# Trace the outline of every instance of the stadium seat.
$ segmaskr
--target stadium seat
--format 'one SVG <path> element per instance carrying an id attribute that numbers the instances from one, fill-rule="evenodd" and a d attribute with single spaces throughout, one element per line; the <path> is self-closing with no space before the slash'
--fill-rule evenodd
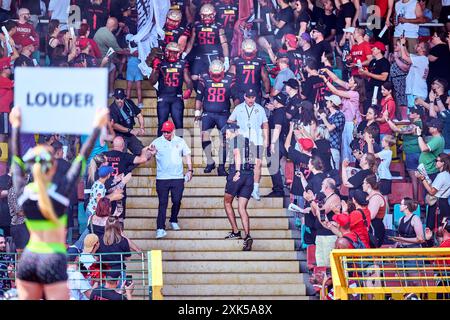
<path id="1" fill-rule="evenodd" d="M 391 162 L 390 169 L 391 173 L 398 172 L 400 177 L 406 177 L 405 172 L 405 167 L 403 162 Z"/>
<path id="2" fill-rule="evenodd" d="M 394 180 L 393 179 L 392 186 L 392 192 L 389 196 L 388 194 L 389 203 L 392 204 L 400 203 L 403 198 L 408 197 L 413 198 L 413 194 L 412 185 L 413 184 L 405 182 L 401 182 Z"/>
<path id="3" fill-rule="evenodd" d="M 405 215 L 401 212 L 400 211 L 400 203 L 399 205 L 398 203 L 394 205 L 393 218 L 393 226 L 396 230 L 398 227 L 399 221 L 402 216 L 404 216 Z M 414 214 L 420 217 L 420 204 Z"/>

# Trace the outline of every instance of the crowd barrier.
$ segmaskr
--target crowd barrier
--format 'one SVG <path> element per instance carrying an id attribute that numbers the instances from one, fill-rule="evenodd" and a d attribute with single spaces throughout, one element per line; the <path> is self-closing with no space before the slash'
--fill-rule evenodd
<path id="1" fill-rule="evenodd" d="M 352 299 L 355 295 L 360 295 L 360 299 L 368 299 L 383 300 L 388 299 L 403 300 L 406 294 L 415 294 L 420 299 L 429 299 L 450 300 L 450 248 L 390 248 L 388 249 L 362 249 L 342 250 L 334 249 L 330 254 L 331 272 L 335 299 L 344 300 Z"/>
<path id="2" fill-rule="evenodd" d="M 92 255 L 88 254 L 68 254 L 68 256 L 78 256 L 77 263 L 77 268 L 91 286 L 98 286 L 102 291 L 115 290 L 104 288 L 106 277 L 110 271 L 120 272 L 120 277 L 113 279 L 118 281 L 118 288 L 121 287 L 124 281 L 132 281 L 134 285 L 133 299 L 140 300 L 163 300 L 162 290 L 163 286 L 162 252 L 158 250 L 137 253 L 133 252 L 100 253 Z M 16 253 L 0 253 L 0 298 L 5 294 L 11 296 L 8 291 L 15 288 L 16 275 L 16 271 L 20 263 L 20 254 Z M 79 281 L 71 281 L 72 289 L 84 289 L 86 285 Z M 116 260 L 106 260 L 102 257 L 107 256 L 117 256 Z M 128 258 L 123 257 L 130 254 L 132 255 Z M 97 261 L 92 263 L 92 257 Z M 116 265 L 115 269 L 110 265 Z M 125 267 L 116 267 L 121 265 Z M 87 269 L 84 265 L 88 265 Z"/>

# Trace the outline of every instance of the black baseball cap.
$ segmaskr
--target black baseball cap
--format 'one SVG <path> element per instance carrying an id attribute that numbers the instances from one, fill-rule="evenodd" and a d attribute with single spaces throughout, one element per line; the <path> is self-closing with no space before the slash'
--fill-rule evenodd
<path id="1" fill-rule="evenodd" d="M 427 126 L 429 127 L 433 127 L 439 130 L 440 131 L 442 131 L 443 127 L 443 124 L 441 120 L 437 118 L 432 118 L 432 119 L 428 121 Z"/>
<path id="2" fill-rule="evenodd" d="M 107 271 L 106 274 L 106 278 L 110 280 L 116 280 L 116 281 L 120 280 L 121 276 L 121 272 L 120 271 L 112 270 L 111 271 Z"/>
<path id="3" fill-rule="evenodd" d="M 277 59 L 288 58 L 288 56 L 286 52 L 278 52 L 277 55 Z"/>
<path id="4" fill-rule="evenodd" d="M 279 93 L 274 97 L 274 101 L 275 100 L 282 104 L 283 105 L 285 105 L 287 100 L 287 98 L 283 93 Z"/>
<path id="5" fill-rule="evenodd" d="M 312 32 L 314 30 L 323 34 L 325 34 L 325 26 L 321 24 L 317 24 L 312 28 Z"/>
<path id="6" fill-rule="evenodd" d="M 421 116 L 425 115 L 424 114 L 424 111 L 422 107 L 417 105 L 413 106 L 413 107 L 409 109 L 410 113 L 415 113 Z"/>
<path id="7" fill-rule="evenodd" d="M 368 194 L 367 193 L 361 190 L 355 190 L 352 197 L 357 203 L 363 206 L 369 205 L 368 204 L 367 198 Z"/>
<path id="8" fill-rule="evenodd" d="M 245 96 L 248 97 L 256 97 L 256 92 L 255 90 L 250 88 L 251 89 L 247 89 L 245 93 Z"/>
<path id="9" fill-rule="evenodd" d="M 121 88 L 116 88 L 118 89 L 115 89 L 114 93 L 114 97 L 120 99 L 125 99 L 126 97 L 125 90 Z"/>
<path id="10" fill-rule="evenodd" d="M 299 84 L 297 80 L 293 78 L 289 79 L 289 80 L 282 82 L 286 85 L 294 89 L 298 89 L 299 88 Z"/>

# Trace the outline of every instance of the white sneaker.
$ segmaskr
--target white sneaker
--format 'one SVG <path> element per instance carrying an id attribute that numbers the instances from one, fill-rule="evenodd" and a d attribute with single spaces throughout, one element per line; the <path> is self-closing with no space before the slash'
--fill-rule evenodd
<path id="1" fill-rule="evenodd" d="M 157 239 L 165 237 L 167 234 L 167 232 L 163 229 L 157 229 L 156 233 L 156 237 Z"/>
<path id="2" fill-rule="evenodd" d="M 173 230 L 179 230 L 181 229 L 179 225 L 177 225 L 179 224 L 175 222 L 171 222 L 172 231 Z"/>
<path id="3" fill-rule="evenodd" d="M 143 103 L 139 103 L 138 106 L 139 109 L 142 109 L 144 107 Z"/>
<path id="4" fill-rule="evenodd" d="M 262 200 L 261 199 L 259 192 L 259 190 L 254 189 L 251 195 L 252 197 L 253 198 L 258 201 Z"/>

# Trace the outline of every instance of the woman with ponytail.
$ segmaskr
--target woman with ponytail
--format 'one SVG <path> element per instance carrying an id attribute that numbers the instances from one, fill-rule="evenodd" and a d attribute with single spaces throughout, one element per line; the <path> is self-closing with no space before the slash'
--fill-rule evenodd
<path id="1" fill-rule="evenodd" d="M 57 163 L 54 157 L 54 152 L 51 147 L 40 145 L 27 151 L 27 153 L 20 159 L 20 135 L 21 117 L 20 110 L 16 107 L 10 112 L 10 122 L 12 127 L 11 138 L 13 180 L 14 188 L 19 196 L 18 205 L 22 207 L 25 218 L 25 223 L 30 233 L 30 239 L 22 255 L 18 264 L 16 283 L 20 300 L 38 300 L 44 297 L 49 300 L 62 300 L 69 299 L 69 293 L 67 283 L 66 240 L 67 210 L 70 193 L 77 184 L 77 180 L 85 166 L 85 157 L 89 155 L 102 127 L 106 125 L 108 118 L 108 108 L 99 109 L 95 117 L 93 134 L 83 146 L 64 177 L 57 177 Z M 25 177 L 25 171 L 30 171 L 34 182 L 26 184 Z"/>

